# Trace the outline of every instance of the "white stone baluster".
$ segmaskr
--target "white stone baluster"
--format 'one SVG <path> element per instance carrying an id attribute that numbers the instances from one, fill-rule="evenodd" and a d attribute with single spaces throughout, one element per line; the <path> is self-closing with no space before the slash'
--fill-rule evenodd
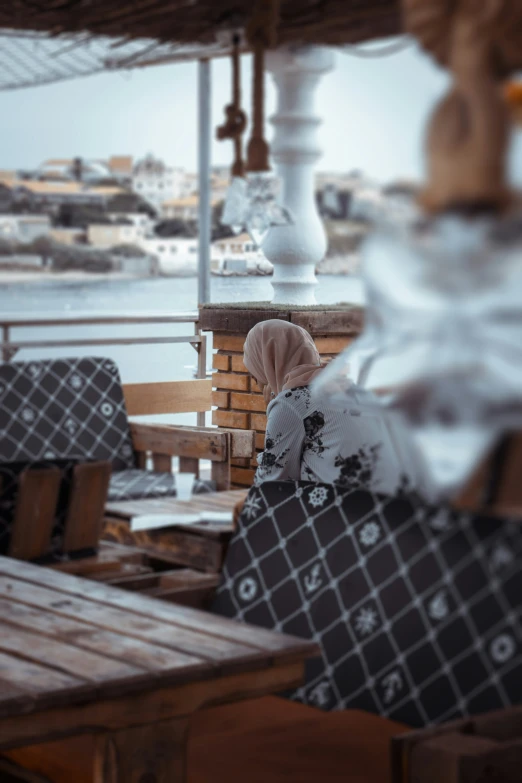
<path id="1" fill-rule="evenodd" d="M 267 69 L 272 73 L 278 94 L 277 113 L 270 119 L 276 130 L 271 145 L 271 153 L 282 182 L 280 203 L 291 211 L 296 224 L 288 226 L 277 226 L 270 229 L 262 245 L 263 252 L 274 266 L 273 286 L 275 303 L 306 305 L 315 303 L 314 289 L 316 285 L 315 268 L 325 255 L 327 244 L 324 228 L 316 206 L 314 168 L 322 153 L 317 141 L 317 130 L 322 120 L 314 114 L 314 94 L 321 77 L 333 68 L 334 56 L 332 50 L 322 47 L 304 46 L 281 48 L 267 54 Z"/>

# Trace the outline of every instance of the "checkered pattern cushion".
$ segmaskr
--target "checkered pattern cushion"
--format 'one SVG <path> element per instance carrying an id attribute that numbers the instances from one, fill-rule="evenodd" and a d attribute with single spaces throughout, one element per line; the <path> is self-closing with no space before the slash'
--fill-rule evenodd
<path id="1" fill-rule="evenodd" d="M 7 363 L 0 366 L 0 463 L 64 459 L 111 460 L 115 471 L 134 467 L 134 456 L 119 373 L 115 364 L 107 358 L 77 358 L 18 363 Z"/>
<path id="2" fill-rule="evenodd" d="M 50 461 L 45 461 L 29 465 L 25 462 L 0 464 L 0 555 L 8 554 L 11 535 L 11 531 L 15 513 L 18 490 L 18 483 L 20 475 L 26 469 L 36 470 L 44 468 L 57 467 L 62 471 L 62 480 L 56 510 L 54 525 L 51 536 L 49 549 L 43 559 L 55 559 L 59 557 L 61 551 L 74 467 L 78 462 L 71 460 Z"/>
<path id="3" fill-rule="evenodd" d="M 322 649 L 322 657 L 309 663 L 305 685 L 290 697 L 328 710 L 352 708 L 373 712 L 416 727 L 425 726 L 522 702 L 522 527 L 519 523 L 425 507 L 415 496 L 386 497 L 359 490 L 352 491 L 328 485 L 274 481 L 250 491 L 228 552 L 213 611 L 242 621 L 316 640 Z"/>
<path id="4" fill-rule="evenodd" d="M 108 495 L 108 500 L 113 502 L 120 501 L 162 497 L 171 497 L 176 495 L 176 483 L 174 475 L 167 473 L 157 473 L 136 469 L 114 472 L 111 477 Z M 199 494 L 215 491 L 215 483 L 211 481 L 196 480 L 193 492 Z"/>

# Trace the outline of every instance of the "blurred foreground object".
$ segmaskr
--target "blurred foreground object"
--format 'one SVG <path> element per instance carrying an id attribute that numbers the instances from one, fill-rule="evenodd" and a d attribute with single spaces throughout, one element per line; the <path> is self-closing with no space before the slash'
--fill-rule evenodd
<path id="1" fill-rule="evenodd" d="M 432 115 L 427 138 L 428 182 L 418 200 L 390 196 L 380 205 L 377 229 L 367 241 L 363 253 L 363 276 L 368 290 L 365 333 L 326 369 L 317 382 L 315 391 L 345 406 L 356 384 L 377 394 L 375 403 L 393 411 L 413 437 L 433 484 L 430 499 L 437 501 L 456 496 L 504 433 L 522 428 L 522 215 L 514 209 L 516 201 L 506 186 L 506 161 L 511 129 L 510 111 L 500 82 L 522 63 L 522 4 L 514 0 L 459 0 L 451 5 L 441 0 L 403 0 L 405 26 L 437 60 L 450 69 L 454 84 Z"/>
<path id="2" fill-rule="evenodd" d="M 376 392 L 381 403 L 395 410 L 412 433 L 437 488 L 434 500 L 457 492 L 502 432 L 522 428 L 522 219 L 498 220 L 490 217 L 472 221 L 453 215 L 428 220 L 419 218 L 406 223 L 381 224 L 363 249 L 363 266 L 367 292 L 365 333 L 324 370 L 317 383 L 317 391 L 344 406 L 355 384 Z"/>

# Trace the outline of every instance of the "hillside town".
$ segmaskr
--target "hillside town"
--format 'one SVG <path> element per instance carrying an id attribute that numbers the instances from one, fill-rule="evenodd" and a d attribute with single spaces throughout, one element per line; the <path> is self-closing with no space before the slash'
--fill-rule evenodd
<path id="1" fill-rule="evenodd" d="M 150 154 L 138 161 L 127 155 L 116 155 L 104 160 L 54 158 L 46 160 L 36 170 L 0 170 L 0 272 L 46 275 L 62 272 L 118 273 L 133 276 L 163 275 L 168 276 L 188 276 L 196 274 L 198 253 L 198 183 L 196 174 L 170 165 Z M 317 269 L 318 273 L 334 274 L 355 272 L 358 264 L 357 250 L 368 229 L 369 206 L 380 198 L 380 190 L 367 181 L 362 173 L 355 171 L 348 174 L 322 172 L 316 176 L 316 200 L 327 229 L 329 248 L 327 256 Z M 271 274 L 272 267 L 247 233 L 236 235 L 220 221 L 229 182 L 229 170 L 225 167 L 213 167 L 211 176 L 212 231 L 211 270 L 215 275 Z"/>

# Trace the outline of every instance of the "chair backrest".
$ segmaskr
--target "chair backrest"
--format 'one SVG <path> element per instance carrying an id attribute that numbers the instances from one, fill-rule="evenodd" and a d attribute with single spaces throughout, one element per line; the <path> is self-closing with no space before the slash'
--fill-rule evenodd
<path id="1" fill-rule="evenodd" d="M 105 358 L 80 358 L 8 363 L 0 365 L 0 463 L 13 462 L 33 462 L 62 459 L 110 461 L 116 470 L 135 467 L 134 455 L 120 377 L 116 366 L 112 360 Z"/>
<path id="2" fill-rule="evenodd" d="M 139 384 L 125 384 L 123 390 L 127 412 L 129 416 L 153 415 L 192 412 L 206 412 L 211 410 L 212 404 L 212 380 L 192 380 Z"/>
<path id="3" fill-rule="evenodd" d="M 96 551 L 100 537 L 104 506 L 106 501 L 111 469 L 110 462 L 78 463 L 72 460 L 32 463 L 0 463 L 0 554 L 26 560 L 53 559 L 77 553 L 90 554 Z"/>
<path id="4" fill-rule="evenodd" d="M 518 703 L 521 697 L 522 669 L 522 526 L 519 521 L 461 513 L 445 507 L 433 508 L 411 495 L 388 497 L 361 490 L 349 490 L 325 484 L 270 482 L 250 490 L 229 548 L 213 610 L 230 617 L 317 641 L 322 649 L 322 658 L 309 663 L 305 685 L 294 694 L 296 699 L 327 709 L 364 709 L 415 727 L 437 723 Z"/>

